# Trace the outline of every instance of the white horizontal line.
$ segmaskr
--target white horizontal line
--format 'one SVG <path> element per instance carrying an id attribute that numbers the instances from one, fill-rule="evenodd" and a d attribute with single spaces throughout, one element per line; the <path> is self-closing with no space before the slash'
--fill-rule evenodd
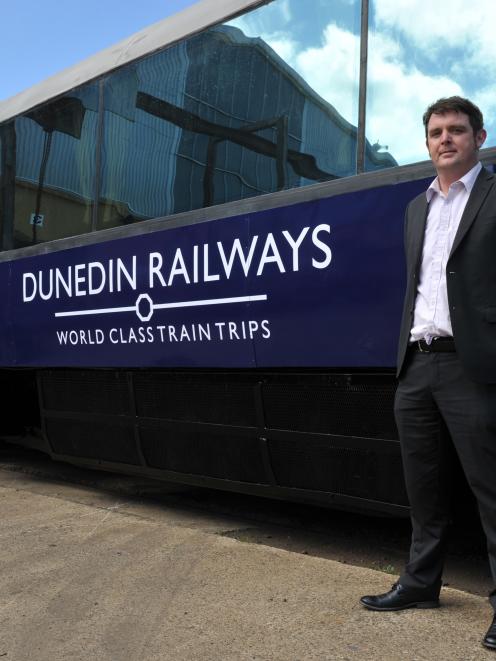
<path id="1" fill-rule="evenodd" d="M 154 309 L 159 309 L 176 308 L 187 307 L 202 306 L 234 303 L 249 302 L 267 300 L 267 295 L 256 295 L 252 296 L 247 296 L 216 299 L 209 299 L 193 301 L 187 301 L 174 303 L 156 304 L 154 305 Z"/>
<path id="2" fill-rule="evenodd" d="M 236 297 L 197 300 L 191 301 L 183 301 L 172 303 L 152 304 L 152 310 L 191 307 L 196 307 L 205 306 L 248 302 L 263 301 L 267 300 L 267 295 L 252 295 Z M 106 314 L 124 312 L 136 312 L 136 306 L 128 306 L 126 307 L 106 308 L 98 309 L 62 312 L 56 312 L 54 317 L 62 317 L 83 316 L 101 314 Z"/>
<path id="3" fill-rule="evenodd" d="M 124 312 L 128 311 L 133 312 L 136 310 L 135 306 L 128 306 L 130 307 L 108 308 L 88 310 L 75 311 L 59 312 L 55 313 L 55 317 L 61 317 L 80 316 L 101 314 L 105 314 L 117 312 Z"/>

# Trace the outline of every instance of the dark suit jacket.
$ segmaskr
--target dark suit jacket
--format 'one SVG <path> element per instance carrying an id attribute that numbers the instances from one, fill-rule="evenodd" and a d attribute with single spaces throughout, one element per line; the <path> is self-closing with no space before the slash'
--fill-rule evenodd
<path id="1" fill-rule="evenodd" d="M 453 334 L 458 355 L 467 374 L 472 380 L 482 383 L 496 383 L 496 177 L 483 168 L 477 178 L 462 216 L 448 261 L 446 270 L 448 297 Z M 405 247 L 407 267 L 407 285 L 399 340 L 397 368 L 398 377 L 404 365 L 413 319 L 413 314 L 420 270 L 424 233 L 428 211 L 426 197 L 424 193 L 414 199 L 407 208 L 405 222 Z"/>

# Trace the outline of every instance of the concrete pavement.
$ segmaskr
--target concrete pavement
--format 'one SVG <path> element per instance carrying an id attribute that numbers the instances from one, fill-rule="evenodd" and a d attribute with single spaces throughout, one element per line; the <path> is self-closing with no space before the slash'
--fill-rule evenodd
<path id="1" fill-rule="evenodd" d="M 388 590 L 394 577 L 377 571 L 225 538 L 225 521 L 190 519 L 164 507 L 125 502 L 95 490 L 60 485 L 55 492 L 31 477 L 3 470 L 0 474 L 0 661 L 219 661 L 421 661 L 478 661 L 496 658 L 496 652 L 485 651 L 479 642 L 491 619 L 486 599 L 445 587 L 442 594 L 442 609 L 374 614 L 357 605 L 360 595 Z"/>

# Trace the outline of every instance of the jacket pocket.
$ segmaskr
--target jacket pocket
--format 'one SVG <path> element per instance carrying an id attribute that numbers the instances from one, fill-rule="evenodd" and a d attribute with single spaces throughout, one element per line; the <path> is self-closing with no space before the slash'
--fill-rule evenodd
<path id="1" fill-rule="evenodd" d="M 487 215 L 482 214 L 477 217 L 477 223 L 483 224 L 490 223 L 496 223 L 496 214 L 493 214 Z"/>
<path id="2" fill-rule="evenodd" d="M 496 323 L 496 306 L 492 306 L 490 307 L 486 307 L 484 310 L 484 320 L 488 322 L 489 323 Z"/>

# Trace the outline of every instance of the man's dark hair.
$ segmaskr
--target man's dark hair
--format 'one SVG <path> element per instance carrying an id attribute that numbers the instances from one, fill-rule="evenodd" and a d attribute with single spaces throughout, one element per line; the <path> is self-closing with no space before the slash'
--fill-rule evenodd
<path id="1" fill-rule="evenodd" d="M 458 96 L 451 96 L 453 97 L 441 98 L 428 107 L 423 116 L 423 121 L 427 138 L 427 128 L 430 117 L 434 114 L 444 114 L 450 112 L 461 112 L 468 116 L 474 135 L 483 128 L 483 115 L 479 108 L 468 99 Z"/>

